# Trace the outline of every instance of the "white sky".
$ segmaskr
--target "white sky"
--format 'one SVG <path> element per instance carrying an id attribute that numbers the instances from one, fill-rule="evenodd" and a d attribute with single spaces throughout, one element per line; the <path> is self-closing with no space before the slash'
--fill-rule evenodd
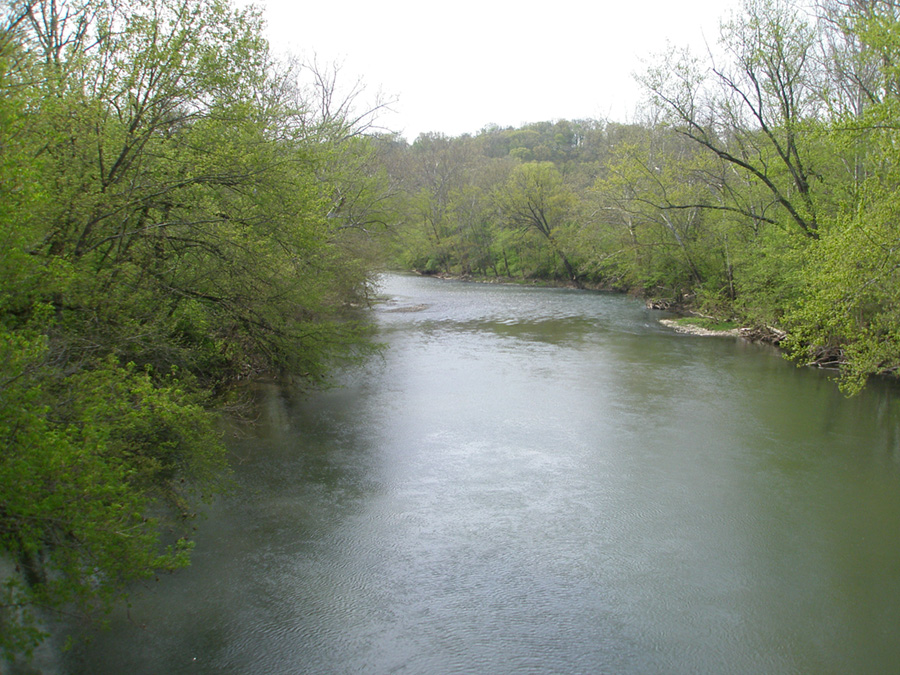
<path id="1" fill-rule="evenodd" d="M 503 0 L 461 0 L 439 3 L 414 2 L 410 0 L 317 0 L 311 3 L 294 0 L 256 0 L 268 23 L 268 36 L 276 52 L 343 64 L 339 79 L 349 85 L 361 78 L 371 99 L 380 91 L 388 98 L 397 99 L 392 112 L 381 114 L 377 124 L 402 133 L 410 142 L 421 132 L 434 131 L 452 136 L 476 132 L 491 122 L 506 127 L 553 119 L 605 118 L 623 122 L 634 119 L 641 93 L 631 74 L 644 70 L 643 62 L 665 49 L 668 41 L 679 46 L 690 44 L 703 54 L 705 40 L 716 43 L 719 22 L 739 0 L 593 0 L 558 0 L 541 4 Z"/>

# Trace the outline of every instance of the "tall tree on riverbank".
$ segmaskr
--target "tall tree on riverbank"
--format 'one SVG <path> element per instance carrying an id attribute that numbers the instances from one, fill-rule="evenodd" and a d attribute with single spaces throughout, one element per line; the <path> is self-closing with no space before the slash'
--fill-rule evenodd
<path id="1" fill-rule="evenodd" d="M 549 162 L 521 164 L 514 169 L 505 183 L 497 190 L 496 197 L 497 206 L 501 219 L 521 236 L 536 235 L 545 241 L 551 256 L 558 259 L 568 280 L 577 284 L 579 275 L 568 254 L 560 244 L 558 235 L 560 230 L 570 223 L 570 219 L 575 203 L 575 196 L 564 184 L 562 177 L 554 165 Z M 545 274 L 555 274 L 554 264 L 546 269 Z"/>
<path id="2" fill-rule="evenodd" d="M 687 56 L 662 63 L 644 80 L 672 127 L 731 169 L 719 186 L 722 204 L 740 214 L 748 226 L 759 228 L 740 260 L 737 307 L 754 319 L 780 323 L 792 336 L 787 343 L 796 358 L 841 367 L 848 390 L 856 391 L 870 374 L 895 372 L 900 366 L 900 322 L 895 312 L 896 264 L 892 243 L 897 237 L 892 214 L 897 182 L 893 162 L 898 94 L 896 68 L 898 13 L 894 2 L 823 2 L 816 8 L 785 0 L 746 0 L 742 13 L 723 25 L 724 60 L 704 64 Z"/>
<path id="3" fill-rule="evenodd" d="M 858 392 L 871 374 L 900 372 L 900 265 L 898 216 L 900 180 L 896 151 L 900 121 L 900 6 L 890 1 L 870 0 L 855 2 L 824 3 L 831 32 L 835 69 L 847 75 L 830 128 L 831 139 L 842 151 L 847 169 L 841 205 L 828 215 L 821 242 L 806 259 L 802 277 L 802 299 L 785 320 L 791 334 L 790 345 L 797 360 L 824 362 L 839 366 L 844 374 L 843 385 L 848 392 Z"/>

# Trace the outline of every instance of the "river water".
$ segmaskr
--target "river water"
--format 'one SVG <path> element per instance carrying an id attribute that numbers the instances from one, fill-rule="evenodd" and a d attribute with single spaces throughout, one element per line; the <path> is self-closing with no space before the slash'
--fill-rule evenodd
<path id="1" fill-rule="evenodd" d="M 900 669 L 900 418 L 897 391 L 877 382 L 856 399 L 845 399 L 825 372 L 793 367 L 768 348 L 733 339 L 686 336 L 659 325 L 661 315 L 626 297 L 592 292 L 471 284 L 389 274 L 380 289 L 387 300 L 372 309 L 386 352 L 341 376 L 342 387 L 310 395 L 292 395 L 274 388 L 261 391 L 263 416 L 253 436 L 231 441 L 239 491 L 215 504 L 200 529 L 193 567 L 148 587 L 91 645 L 66 657 L 66 672 L 88 674 L 240 674 L 819 673 L 887 673 Z"/>

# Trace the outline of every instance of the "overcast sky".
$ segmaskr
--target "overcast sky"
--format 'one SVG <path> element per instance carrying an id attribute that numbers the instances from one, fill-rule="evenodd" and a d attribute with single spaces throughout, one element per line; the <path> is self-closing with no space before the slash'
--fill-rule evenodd
<path id="1" fill-rule="evenodd" d="M 641 96 L 631 74 L 644 70 L 643 63 L 666 48 L 667 40 L 675 45 L 692 44 L 702 52 L 704 41 L 716 42 L 719 22 L 739 0 L 624 0 L 610 1 L 560 0 L 535 4 L 505 0 L 462 0 L 430 3 L 405 0 L 344 0 L 305 2 L 294 0 L 256 0 L 265 11 L 269 39 L 277 52 L 343 64 L 340 78 L 349 84 L 361 77 L 371 98 L 379 91 L 396 100 L 392 107 L 396 112 L 383 114 L 378 123 L 413 140 L 421 132 L 434 131 L 453 136 L 477 131 L 490 123 L 507 126 L 554 119 L 605 118 L 620 121 L 633 120 Z"/>

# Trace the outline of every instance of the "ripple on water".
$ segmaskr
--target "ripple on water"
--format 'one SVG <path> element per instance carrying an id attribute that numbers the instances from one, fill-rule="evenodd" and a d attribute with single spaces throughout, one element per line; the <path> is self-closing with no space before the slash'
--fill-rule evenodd
<path id="1" fill-rule="evenodd" d="M 541 289 L 489 288 L 392 277 L 386 285 L 403 311 L 376 311 L 388 350 L 343 389 L 316 394 L 286 406 L 239 467 L 241 483 L 254 488 L 227 502 L 210 520 L 193 569 L 160 585 L 172 589 L 160 603 L 161 627 L 126 640 L 127 620 L 93 652 L 95 660 L 82 672 L 402 673 L 598 673 L 891 672 L 900 660 L 900 648 L 892 629 L 900 624 L 899 472 L 890 458 L 898 436 L 894 400 L 876 392 L 849 403 L 818 374 L 798 370 L 757 349 L 667 333 L 631 299 Z M 189 662 L 200 651 L 205 664 Z"/>

